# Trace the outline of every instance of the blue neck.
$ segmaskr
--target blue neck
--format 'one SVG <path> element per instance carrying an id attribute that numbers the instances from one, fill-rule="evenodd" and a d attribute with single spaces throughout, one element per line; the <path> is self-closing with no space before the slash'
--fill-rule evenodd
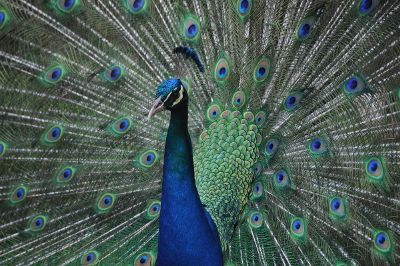
<path id="1" fill-rule="evenodd" d="M 190 136 L 188 130 L 188 106 L 184 104 L 180 108 L 172 111 L 166 142 L 163 173 L 162 192 L 161 211 L 159 223 L 159 233 L 157 263 L 159 266 L 166 265 L 222 265 L 223 261 L 221 248 L 218 235 L 212 222 L 207 215 L 202 205 L 195 185 L 194 174 L 192 146 Z"/>

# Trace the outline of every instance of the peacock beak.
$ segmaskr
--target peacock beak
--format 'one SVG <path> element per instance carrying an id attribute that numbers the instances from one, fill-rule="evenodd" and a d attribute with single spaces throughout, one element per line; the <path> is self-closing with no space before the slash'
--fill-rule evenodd
<path id="1" fill-rule="evenodd" d="M 164 104 L 161 99 L 161 97 L 159 97 L 159 98 L 155 100 L 148 115 L 148 120 L 149 120 L 157 113 L 165 109 Z"/>

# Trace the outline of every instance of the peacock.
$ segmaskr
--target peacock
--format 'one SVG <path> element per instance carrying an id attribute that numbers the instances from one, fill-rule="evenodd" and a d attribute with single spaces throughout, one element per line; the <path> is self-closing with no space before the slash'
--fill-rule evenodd
<path id="1" fill-rule="evenodd" d="M 0 265 L 226 265 L 400 265 L 400 0 L 394 0 L 115 0 L 0 0 Z"/>

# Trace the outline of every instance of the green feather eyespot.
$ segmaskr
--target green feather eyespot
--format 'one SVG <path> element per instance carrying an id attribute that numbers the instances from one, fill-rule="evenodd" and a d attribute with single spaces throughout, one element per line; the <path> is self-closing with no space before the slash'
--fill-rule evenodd
<path id="1" fill-rule="evenodd" d="M 99 259 L 100 255 L 99 253 L 93 250 L 92 250 L 85 252 L 82 256 L 81 261 L 81 265 L 92 265 L 97 264 Z"/>
<path id="2" fill-rule="evenodd" d="M 376 7 L 379 4 L 380 0 L 359 0 L 358 7 L 358 12 L 360 16 L 364 16 L 370 14 Z"/>
<path id="3" fill-rule="evenodd" d="M 364 162 L 364 169 L 369 181 L 375 183 L 380 183 L 384 180 L 385 176 L 385 168 L 382 159 L 377 157 L 373 157 L 366 159 Z"/>
<path id="4" fill-rule="evenodd" d="M 56 184 L 62 185 L 71 181 L 75 175 L 77 169 L 75 167 L 69 166 L 64 166 L 66 167 L 62 167 L 56 172 L 55 179 Z"/>
<path id="5" fill-rule="evenodd" d="M 115 194 L 109 193 L 103 193 L 98 197 L 96 205 L 96 209 L 98 213 L 105 213 L 111 210 L 114 205 L 116 198 Z"/>
<path id="6" fill-rule="evenodd" d="M 307 147 L 310 154 L 313 158 L 315 158 L 323 156 L 327 154 L 328 152 L 329 151 L 327 142 L 322 138 L 320 137 L 314 137 L 307 143 Z"/>
<path id="7" fill-rule="evenodd" d="M 53 1 L 57 9 L 58 10 L 65 13 L 71 13 L 75 10 L 76 10 L 80 3 L 80 0 L 55 0 Z"/>
<path id="8" fill-rule="evenodd" d="M 161 202 L 157 200 L 152 200 L 154 201 L 151 201 L 147 208 L 147 213 L 146 211 L 147 218 L 152 219 L 150 220 L 157 218 L 159 216 L 161 208 Z"/>
<path id="9" fill-rule="evenodd" d="M 379 252 L 379 253 L 388 255 L 389 254 L 393 251 L 393 245 L 391 237 L 387 232 L 380 230 L 375 230 L 373 234 L 374 249 Z"/>
<path id="10" fill-rule="evenodd" d="M 258 228 L 262 226 L 263 222 L 263 216 L 260 212 L 254 211 L 255 212 L 251 212 L 248 217 L 248 223 L 250 226 L 254 228 Z"/>
<path id="11" fill-rule="evenodd" d="M 245 112 L 243 115 L 243 117 L 246 121 L 250 123 L 254 122 L 254 114 L 251 112 Z M 254 125 L 250 125 L 250 127 L 254 127 L 256 129 L 258 128 Z"/>
<path id="12" fill-rule="evenodd" d="M 255 123 L 257 127 L 261 127 L 264 123 L 266 120 L 267 115 L 266 112 L 262 111 L 259 111 L 255 116 Z"/>
<path id="13" fill-rule="evenodd" d="M 258 181 L 253 184 L 253 185 L 251 197 L 253 199 L 257 199 L 261 198 L 264 192 L 264 186 L 262 181 Z"/>
<path id="14" fill-rule="evenodd" d="M 4 156 L 6 153 L 8 149 L 8 144 L 2 141 L 0 141 L 0 158 Z"/>
<path id="15" fill-rule="evenodd" d="M 187 15 L 184 19 L 182 24 L 181 26 L 181 30 L 183 38 L 190 41 L 196 41 L 199 39 L 200 33 L 200 25 L 199 21 L 197 17 L 193 15 Z"/>
<path id="16" fill-rule="evenodd" d="M 353 75 L 343 82 L 341 87 L 346 96 L 350 99 L 351 99 L 364 93 L 367 88 L 367 84 L 365 80 L 359 76 L 357 75 Z"/>
<path id="17" fill-rule="evenodd" d="M 348 205 L 347 200 L 344 199 L 340 197 L 330 197 L 328 198 L 329 210 L 329 216 L 332 220 L 337 221 L 342 221 L 347 220 L 348 216 Z"/>
<path id="18" fill-rule="evenodd" d="M 128 11 L 133 14 L 138 15 L 136 14 L 141 14 L 147 12 L 148 9 L 150 4 L 150 0 L 125 0 L 125 4 Z"/>
<path id="19" fill-rule="evenodd" d="M 296 36 L 298 40 L 303 41 L 309 38 L 311 35 L 314 28 L 314 26 L 316 22 L 316 17 L 314 16 L 312 16 L 305 19 L 301 22 L 297 28 L 296 32 Z"/>
<path id="20" fill-rule="evenodd" d="M 28 192 L 28 188 L 26 186 L 20 185 L 13 189 L 10 195 L 9 201 L 11 205 L 16 205 L 24 201 L 26 198 Z"/>
<path id="21" fill-rule="evenodd" d="M 4 9 L 0 8 L 0 30 L 4 28 L 9 22 L 10 20 L 10 16 L 8 12 Z"/>
<path id="22" fill-rule="evenodd" d="M 28 224 L 28 228 L 30 232 L 34 232 L 33 233 L 42 231 L 45 227 L 48 219 L 47 216 L 43 215 L 37 215 L 30 219 Z"/>
<path id="23" fill-rule="evenodd" d="M 131 129 L 133 124 L 131 119 L 128 117 L 118 117 L 110 126 L 110 130 L 111 134 L 117 137 L 123 136 L 125 134 Z"/>
<path id="24" fill-rule="evenodd" d="M 304 241 L 306 237 L 307 233 L 307 224 L 306 224 L 304 219 L 300 217 L 293 217 L 291 220 L 290 225 L 290 229 L 291 237 L 296 240 L 299 240 Z"/>
<path id="25" fill-rule="evenodd" d="M 51 127 L 43 133 L 41 139 L 41 143 L 47 145 L 51 145 L 57 143 L 62 137 L 64 133 L 64 127 L 60 125 L 56 125 Z"/>
<path id="26" fill-rule="evenodd" d="M 276 153 L 279 147 L 279 143 L 278 139 L 272 139 L 268 140 L 265 146 L 264 152 L 267 159 L 271 159 Z"/>
<path id="27" fill-rule="evenodd" d="M 247 98 L 244 92 L 242 91 L 238 91 L 233 94 L 231 101 L 232 106 L 236 109 L 240 109 L 245 105 Z"/>
<path id="28" fill-rule="evenodd" d="M 145 151 L 137 156 L 137 158 L 135 161 L 135 165 L 143 169 L 148 169 L 152 167 L 158 162 L 159 158 L 157 151 L 156 151 L 152 149 Z"/>
<path id="29" fill-rule="evenodd" d="M 227 59 L 223 57 L 217 61 L 217 62 L 214 67 L 214 77 L 218 84 L 224 84 L 229 78 L 231 70 L 230 65 Z"/>
<path id="30" fill-rule="evenodd" d="M 221 112 L 221 108 L 219 104 L 217 103 L 212 103 L 208 106 L 206 114 L 206 118 L 211 122 L 215 121 L 220 116 Z"/>
<path id="31" fill-rule="evenodd" d="M 63 66 L 59 65 L 54 65 L 56 66 L 53 66 L 44 71 L 42 75 L 42 79 L 45 83 L 49 85 L 53 85 L 61 81 L 66 73 L 66 71 Z"/>
<path id="32" fill-rule="evenodd" d="M 119 80 L 124 76 L 125 72 L 123 67 L 117 65 L 113 65 L 105 70 L 103 73 L 103 78 L 108 81 L 111 82 L 115 82 Z"/>
<path id="33" fill-rule="evenodd" d="M 155 257 L 152 252 L 144 252 L 135 257 L 134 261 L 134 265 L 137 266 L 154 266 L 155 264 Z"/>
<path id="34" fill-rule="evenodd" d="M 265 81 L 268 77 L 270 72 L 271 64 L 270 59 L 266 57 L 264 57 L 258 62 L 254 69 L 253 76 L 254 81 L 257 83 L 259 83 Z"/>
<path id="35" fill-rule="evenodd" d="M 302 92 L 298 91 L 293 91 L 295 92 L 290 93 L 284 101 L 283 104 L 285 110 L 289 112 L 291 112 L 299 108 L 304 98 L 304 94 Z"/>
<path id="36" fill-rule="evenodd" d="M 290 177 L 288 173 L 285 169 L 282 169 L 275 172 L 272 177 L 273 179 L 273 184 L 276 189 L 281 190 L 287 189 L 291 187 L 291 181 Z"/>
<path id="37" fill-rule="evenodd" d="M 236 11 L 241 19 L 243 20 L 250 14 L 252 7 L 252 0 L 237 0 L 236 5 Z"/>

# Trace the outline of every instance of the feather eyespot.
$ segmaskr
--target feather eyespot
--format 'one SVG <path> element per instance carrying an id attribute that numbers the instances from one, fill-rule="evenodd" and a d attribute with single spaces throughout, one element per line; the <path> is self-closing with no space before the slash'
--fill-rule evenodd
<path id="1" fill-rule="evenodd" d="M 216 103 L 211 103 L 207 109 L 207 114 L 206 112 L 207 118 L 210 122 L 214 121 L 219 117 L 221 113 L 221 109 L 220 105 Z"/>
<path id="2" fill-rule="evenodd" d="M 297 29 L 297 38 L 300 40 L 306 40 L 311 35 L 314 25 L 316 21 L 316 17 L 312 16 L 303 20 L 300 24 Z"/>
<path id="3" fill-rule="evenodd" d="M 128 132 L 130 129 L 132 125 L 132 123 L 130 119 L 126 117 L 122 117 L 118 119 L 113 123 L 113 127 L 112 128 L 114 133 L 115 133 L 118 135 L 122 135 Z"/>
<path id="4" fill-rule="evenodd" d="M 134 261 L 134 265 L 137 266 L 150 266 L 154 265 L 155 260 L 153 254 L 150 252 L 146 252 L 142 253 L 137 256 L 136 257 Z"/>
<path id="5" fill-rule="evenodd" d="M 365 171 L 370 181 L 375 182 L 382 182 L 385 176 L 384 166 L 381 159 L 377 157 L 374 157 L 370 158 L 364 162 L 365 167 Z"/>
<path id="6" fill-rule="evenodd" d="M 62 137 L 64 133 L 64 128 L 61 126 L 56 125 L 49 128 L 42 136 L 41 140 L 43 144 L 45 144 L 49 145 L 57 143 Z"/>
<path id="7" fill-rule="evenodd" d="M 384 254 L 387 254 L 391 253 L 393 249 L 392 240 L 390 236 L 387 232 L 380 230 L 376 230 L 373 235 L 374 246 L 376 250 Z"/>
<path id="8" fill-rule="evenodd" d="M 146 169 L 148 169 L 154 166 L 159 159 L 159 157 L 158 153 L 154 150 L 150 149 L 152 150 L 148 150 L 139 155 L 138 162 L 139 160 L 139 167 Z"/>
<path id="9" fill-rule="evenodd" d="M 292 111 L 299 107 L 300 104 L 304 97 L 304 94 L 300 92 L 295 92 L 289 95 L 288 95 L 284 102 L 284 108 L 288 111 Z"/>
<path id="10" fill-rule="evenodd" d="M 193 41 L 197 40 L 200 34 L 200 24 L 196 16 L 188 15 L 184 21 L 182 26 L 182 30 L 184 38 L 188 40 Z"/>
<path id="11" fill-rule="evenodd" d="M 361 16 L 367 15 L 373 11 L 376 7 L 379 4 L 380 0 L 360 0 L 358 6 L 358 11 Z"/>
<path id="12" fill-rule="evenodd" d="M 104 193 L 100 195 L 97 201 L 96 208 L 98 213 L 105 213 L 111 210 L 115 203 L 116 197 L 114 194 L 110 193 Z"/>
<path id="13" fill-rule="evenodd" d="M 41 231 L 45 228 L 47 221 L 47 217 L 44 215 L 36 215 L 38 216 L 34 216 L 31 220 L 30 218 L 29 227 L 30 232 L 37 232 Z"/>
<path id="14" fill-rule="evenodd" d="M 331 219 L 336 220 L 345 220 L 347 217 L 348 212 L 347 207 L 347 201 L 339 197 L 330 197 L 328 201 L 329 205 L 329 215 Z"/>
<path id="15" fill-rule="evenodd" d="M 307 226 L 303 218 L 298 217 L 294 217 L 291 219 L 290 228 L 291 235 L 294 239 L 299 240 L 304 240 L 305 237 L 307 233 Z"/>
<path id="16" fill-rule="evenodd" d="M 93 265 L 97 263 L 100 256 L 98 252 L 94 251 L 88 251 L 84 253 L 81 259 L 81 264 L 84 265 Z"/>
<path id="17" fill-rule="evenodd" d="M 157 218 L 159 216 L 161 209 L 161 202 L 157 200 L 153 200 L 155 201 L 151 201 L 147 208 L 147 218 L 152 219 Z"/>
<path id="18" fill-rule="evenodd" d="M 246 96 L 244 92 L 242 91 L 238 91 L 234 93 L 231 100 L 231 103 L 234 108 L 239 109 L 243 107 L 246 102 Z"/>
<path id="19" fill-rule="evenodd" d="M 276 139 L 270 139 L 266 144 L 265 149 L 265 153 L 268 159 L 272 158 L 274 156 L 278 149 L 279 145 L 279 141 Z"/>
<path id="20" fill-rule="evenodd" d="M 249 225 L 254 228 L 260 228 L 263 222 L 263 217 L 261 213 L 255 211 L 255 212 L 250 213 L 248 220 Z"/>
<path id="21" fill-rule="evenodd" d="M 351 98 L 359 95 L 363 93 L 366 89 L 366 82 L 360 77 L 356 75 L 349 77 L 344 83 L 343 82 L 342 88 L 344 92 L 346 95 L 347 96 Z"/>
<path id="22" fill-rule="evenodd" d="M 273 180 L 275 188 L 283 190 L 284 189 L 290 188 L 291 182 L 290 177 L 287 171 L 283 169 L 280 170 L 274 173 L 273 178 Z"/>
<path id="23" fill-rule="evenodd" d="M 225 58 L 220 58 L 215 65 L 214 70 L 214 76 L 216 81 L 221 84 L 227 81 L 230 75 L 230 66 L 228 62 Z"/>
<path id="24" fill-rule="evenodd" d="M 240 18 L 244 19 L 250 13 L 252 6 L 252 0 L 238 0 L 236 5 L 236 9 L 240 17 Z"/>
<path id="25" fill-rule="evenodd" d="M 2 141 L 0 141 L 0 158 L 4 156 L 8 149 L 8 144 Z"/>
<path id="26" fill-rule="evenodd" d="M 263 111 L 259 111 L 255 116 L 255 124 L 259 127 L 261 127 L 264 123 L 266 119 L 266 113 Z"/>
<path id="27" fill-rule="evenodd" d="M 326 142 L 323 138 L 316 137 L 310 140 L 308 144 L 308 149 L 310 153 L 313 157 L 316 157 L 324 155 L 328 152 L 328 146 Z"/>
<path id="28" fill-rule="evenodd" d="M 254 70 L 254 72 L 253 77 L 255 82 L 261 82 L 266 80 L 270 72 L 271 65 L 270 60 L 269 58 L 262 58 L 257 64 Z"/>
<path id="29" fill-rule="evenodd" d="M 123 77 L 124 73 L 124 69 L 122 67 L 114 65 L 104 71 L 103 75 L 106 80 L 110 82 L 115 82 L 119 80 Z"/>
<path id="30" fill-rule="evenodd" d="M 55 180 L 57 184 L 64 184 L 71 181 L 73 178 L 76 172 L 76 168 L 75 167 L 67 166 L 65 167 L 63 167 L 57 171 Z"/>
<path id="31" fill-rule="evenodd" d="M 253 198 L 255 199 L 260 198 L 263 194 L 264 190 L 263 183 L 261 181 L 257 181 L 259 182 L 254 183 L 252 191 Z"/>
<path id="32" fill-rule="evenodd" d="M 74 10 L 75 10 L 78 5 L 79 5 L 79 0 L 59 0 L 56 2 L 56 6 L 58 9 L 59 10 L 66 13 L 70 13 Z"/>
<path id="33" fill-rule="evenodd" d="M 18 204 L 25 200 L 28 192 L 28 188 L 24 186 L 19 186 L 14 189 L 13 190 L 10 197 L 10 203 L 13 205 Z"/>
<path id="34" fill-rule="evenodd" d="M 44 72 L 42 78 L 44 82 L 48 84 L 53 85 L 61 81 L 64 76 L 66 71 L 65 70 L 61 65 L 58 65 L 51 67 Z"/>
<path id="35" fill-rule="evenodd" d="M 135 15 L 143 13 L 147 11 L 149 3 L 149 0 L 126 0 L 126 6 L 129 12 Z"/>

